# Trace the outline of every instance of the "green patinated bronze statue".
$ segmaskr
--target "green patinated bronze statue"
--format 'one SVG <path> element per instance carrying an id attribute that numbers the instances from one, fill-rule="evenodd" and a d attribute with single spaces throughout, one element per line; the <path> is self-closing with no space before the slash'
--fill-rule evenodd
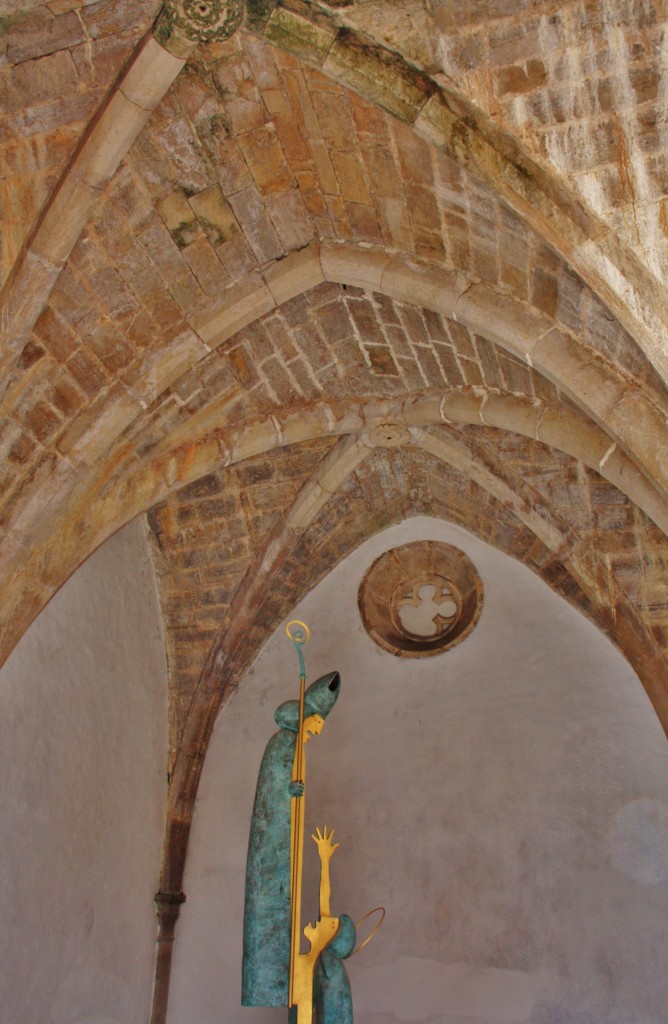
<path id="1" fill-rule="evenodd" d="M 242 982 L 242 1004 L 248 1006 L 289 1006 L 289 1024 L 352 1024 L 352 1002 L 350 986 L 342 961 L 354 953 L 356 927 L 348 915 L 331 916 L 329 862 L 339 844 L 333 842 L 333 830 L 317 829 L 313 837 L 321 861 L 319 919 L 302 930 L 309 944 L 309 952 L 301 953 L 301 901 L 306 763 L 305 746 L 311 737 L 319 734 L 340 693 L 340 673 L 331 671 L 306 688 L 302 645 L 308 638 L 308 626 L 293 621 L 286 630 L 295 644 L 300 659 L 300 699 L 283 702 L 274 715 L 280 730 L 269 739 L 260 767 L 250 832 L 246 877 Z M 290 627 L 300 627 L 291 634 Z"/>
<path id="2" fill-rule="evenodd" d="M 304 779 L 291 781 L 299 732 L 299 700 L 289 700 L 279 706 L 274 718 L 281 729 L 270 738 L 261 763 L 253 811 L 247 858 L 242 987 L 242 1004 L 249 1006 L 288 1006 L 291 935 L 291 799 L 303 799 Z M 336 671 L 317 679 L 306 691 L 304 697 L 304 744 L 311 736 L 319 733 L 339 694 L 340 678 Z"/>

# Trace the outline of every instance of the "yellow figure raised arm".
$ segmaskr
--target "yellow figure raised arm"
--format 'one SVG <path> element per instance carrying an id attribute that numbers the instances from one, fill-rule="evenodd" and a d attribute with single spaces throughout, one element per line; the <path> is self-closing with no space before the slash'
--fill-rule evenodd
<path id="1" fill-rule="evenodd" d="M 293 1002 L 298 1012 L 290 1017 L 291 1024 L 316 1024 L 313 1020 L 313 982 L 314 974 L 319 957 L 335 937 L 339 928 L 340 919 L 331 916 L 330 909 L 331 889 L 329 863 L 333 854 L 340 844 L 333 842 L 333 829 L 327 830 L 327 826 L 323 826 L 322 832 L 318 827 L 312 837 L 317 846 L 321 864 L 320 887 L 319 918 L 314 924 L 308 924 L 304 929 L 304 934 L 310 945 L 309 952 L 296 956 Z"/>
<path id="2" fill-rule="evenodd" d="M 340 844 L 333 842 L 334 829 L 331 829 L 328 835 L 326 824 L 321 833 L 318 827 L 312 837 L 317 846 L 321 864 L 320 887 L 320 901 L 319 908 L 321 917 L 328 917 L 331 913 L 330 909 L 331 889 L 329 863 L 333 854 Z"/>

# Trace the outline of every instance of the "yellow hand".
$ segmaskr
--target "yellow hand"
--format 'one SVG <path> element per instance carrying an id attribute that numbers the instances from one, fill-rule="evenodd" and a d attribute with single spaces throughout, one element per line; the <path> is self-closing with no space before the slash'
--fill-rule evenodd
<path id="1" fill-rule="evenodd" d="M 327 825 L 323 825 L 322 833 L 318 827 L 315 833 L 311 837 L 317 845 L 319 854 L 321 861 L 330 859 L 334 852 L 340 845 L 339 843 L 333 843 L 334 830 L 331 828 L 328 834 Z"/>

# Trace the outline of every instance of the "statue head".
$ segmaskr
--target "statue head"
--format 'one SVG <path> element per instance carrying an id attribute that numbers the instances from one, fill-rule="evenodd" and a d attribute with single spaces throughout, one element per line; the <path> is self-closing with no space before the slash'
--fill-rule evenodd
<path id="1" fill-rule="evenodd" d="M 330 937 L 337 931 L 338 922 L 336 918 L 330 917 L 319 918 L 314 924 L 308 923 L 304 929 L 304 934 L 308 941 L 313 945 L 330 948 L 331 944 Z"/>
<path id="2" fill-rule="evenodd" d="M 319 714 L 312 714 L 304 718 L 304 743 L 306 744 L 312 736 L 318 735 L 321 732 L 324 725 L 324 720 Z"/>
<path id="3" fill-rule="evenodd" d="M 340 959 L 344 959 L 350 956 L 354 949 L 356 940 L 356 928 L 351 918 L 345 914 L 339 915 L 339 927 L 334 937 L 327 947 L 328 951 Z"/>
<path id="4" fill-rule="evenodd" d="M 336 702 L 340 689 L 340 675 L 335 670 L 319 678 L 306 689 L 304 699 L 305 726 L 309 718 L 313 719 L 310 730 L 311 736 L 321 731 L 324 721 Z M 280 705 L 275 713 L 275 720 L 280 727 L 296 733 L 298 729 L 299 717 L 299 700 L 288 700 Z M 315 720 L 320 719 L 319 727 Z"/>

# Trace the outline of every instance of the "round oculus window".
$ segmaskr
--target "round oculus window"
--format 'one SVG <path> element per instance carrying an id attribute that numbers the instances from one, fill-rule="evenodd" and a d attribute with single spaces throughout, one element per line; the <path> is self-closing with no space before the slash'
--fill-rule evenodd
<path id="1" fill-rule="evenodd" d="M 483 585 L 474 565 L 465 553 L 451 545 L 434 541 L 417 541 L 387 551 L 373 563 L 361 583 L 358 596 L 362 620 L 369 635 L 383 648 L 396 656 L 409 657 L 426 657 L 441 653 L 460 642 L 472 631 L 481 613 L 483 600 Z"/>

